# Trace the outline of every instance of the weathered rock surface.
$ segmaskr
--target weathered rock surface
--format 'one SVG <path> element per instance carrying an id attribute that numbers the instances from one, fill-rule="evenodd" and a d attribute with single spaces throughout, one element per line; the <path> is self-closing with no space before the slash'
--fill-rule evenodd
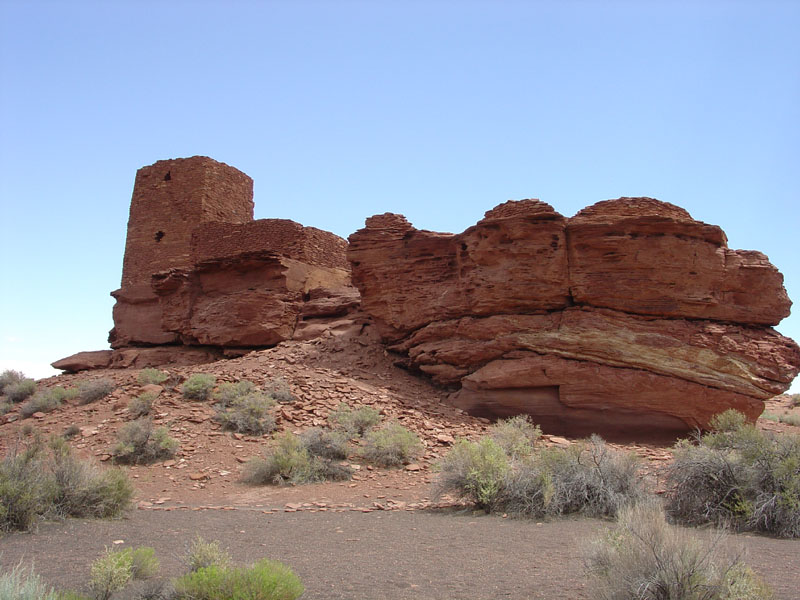
<path id="1" fill-rule="evenodd" d="M 88 351 L 80 352 L 54 362 L 51 366 L 56 369 L 60 369 L 69 373 L 73 373 L 85 370 L 108 368 L 111 362 L 112 354 L 112 350 L 103 350 L 99 351 Z"/>
<path id="2" fill-rule="evenodd" d="M 594 431 L 618 432 L 632 427 L 674 432 L 707 425 L 710 417 L 726 408 L 737 408 L 754 420 L 763 409 L 763 400 L 785 391 L 800 369 L 800 351 L 797 344 L 768 327 L 788 315 L 791 304 L 782 285 L 782 276 L 762 253 L 730 250 L 722 229 L 693 220 L 682 208 L 647 198 L 625 198 L 595 204 L 568 220 L 540 201 L 508 202 L 487 213 L 485 219 L 458 235 L 415 230 L 402 216 L 389 214 L 368 218 L 365 228 L 350 236 L 349 258 L 364 310 L 374 318 L 383 336 L 409 363 L 441 383 L 461 388 L 451 400 L 475 414 L 508 416 L 526 411 L 551 431 L 585 434 Z"/>

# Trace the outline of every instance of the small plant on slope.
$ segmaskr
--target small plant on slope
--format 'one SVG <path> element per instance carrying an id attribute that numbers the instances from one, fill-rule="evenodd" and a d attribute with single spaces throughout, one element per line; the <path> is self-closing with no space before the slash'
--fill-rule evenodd
<path id="1" fill-rule="evenodd" d="M 389 423 L 380 429 L 370 431 L 365 438 L 365 445 L 362 450 L 362 455 L 365 459 L 378 465 L 390 467 L 407 464 L 421 453 L 423 446 L 416 434 L 397 423 Z"/>
<path id="2" fill-rule="evenodd" d="M 154 368 L 143 368 L 140 372 L 137 378 L 138 383 L 141 385 L 156 384 L 162 384 L 169 378 L 169 374 Z"/>
<path id="3" fill-rule="evenodd" d="M 132 464 L 144 464 L 172 457 L 178 446 L 178 442 L 169 436 L 167 429 L 163 427 L 154 429 L 151 422 L 146 417 L 122 425 L 118 433 L 118 442 L 112 450 L 112 454 L 117 462 Z"/>
<path id="4" fill-rule="evenodd" d="M 182 387 L 183 396 L 188 399 L 199 400 L 205 400 L 209 399 L 216 384 L 216 379 L 213 375 L 207 374 L 193 374 L 185 381 Z"/>

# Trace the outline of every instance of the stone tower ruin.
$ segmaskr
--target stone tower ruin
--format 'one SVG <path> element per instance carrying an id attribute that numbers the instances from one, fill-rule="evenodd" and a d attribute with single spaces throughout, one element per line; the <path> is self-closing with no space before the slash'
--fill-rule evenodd
<path id="1" fill-rule="evenodd" d="M 176 268 L 189 268 L 192 264 L 192 233 L 202 224 L 212 222 L 239 224 L 253 221 L 253 180 L 239 170 L 207 157 L 196 156 L 189 158 L 162 160 L 138 170 L 131 202 L 123 267 L 121 288 L 111 293 L 117 301 L 114 310 L 114 327 L 109 336 L 112 348 L 134 345 L 169 344 L 177 341 L 177 334 L 162 328 L 158 299 L 151 286 L 152 274 Z"/>

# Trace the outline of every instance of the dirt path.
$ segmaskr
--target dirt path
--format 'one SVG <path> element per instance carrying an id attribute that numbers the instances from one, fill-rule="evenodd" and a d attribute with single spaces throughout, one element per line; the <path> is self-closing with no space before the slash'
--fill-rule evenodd
<path id="1" fill-rule="evenodd" d="M 33 564 L 46 581 L 60 587 L 81 588 L 88 577 L 90 562 L 115 541 L 125 540 L 116 547 L 152 545 L 161 559 L 163 575 L 172 576 L 182 573 L 180 559 L 186 543 L 199 533 L 207 540 L 219 539 L 240 564 L 267 557 L 287 563 L 301 577 L 307 589 L 304 599 L 395 600 L 505 598 L 563 600 L 588 599 L 581 556 L 586 544 L 607 524 L 591 519 L 569 519 L 542 524 L 473 513 L 418 511 L 371 512 L 281 512 L 266 515 L 259 509 L 172 511 L 136 510 L 120 521 L 71 521 L 41 525 L 34 534 L 13 534 L 0 539 L 0 559 L 4 568 L 22 561 Z M 735 536 L 734 542 L 747 547 L 749 564 L 767 579 L 781 600 L 796 599 L 800 583 L 800 540 L 778 540 L 756 536 Z"/>

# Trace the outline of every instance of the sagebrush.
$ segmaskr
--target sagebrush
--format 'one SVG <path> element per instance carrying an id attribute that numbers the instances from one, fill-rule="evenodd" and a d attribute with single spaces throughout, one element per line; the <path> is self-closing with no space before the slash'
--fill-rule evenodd
<path id="1" fill-rule="evenodd" d="M 193 374 L 185 381 L 182 387 L 182 393 L 185 398 L 204 401 L 210 398 L 216 384 L 216 379 L 213 375 L 207 374 Z"/>
<path id="2" fill-rule="evenodd" d="M 586 565 L 590 580 L 591 597 L 602 600 L 768 600 L 773 597 L 770 588 L 746 566 L 739 556 L 723 552 L 721 536 L 701 538 L 691 531 L 670 525 L 665 520 L 663 510 L 653 503 L 641 503 L 620 509 L 617 524 L 593 543 L 586 557 Z"/>
<path id="3" fill-rule="evenodd" d="M 678 521 L 688 524 L 712 523 L 737 529 L 761 531 L 792 538 L 800 537 L 800 436 L 788 434 L 773 435 L 745 422 L 744 416 L 734 411 L 726 411 L 711 422 L 712 431 L 699 437 L 695 443 L 685 440 L 675 445 L 675 459 L 668 472 L 667 511 Z"/>
<path id="4" fill-rule="evenodd" d="M 350 467 L 312 454 L 305 446 L 301 438 L 289 432 L 277 436 L 272 447 L 261 457 L 252 458 L 245 466 L 243 481 L 252 484 L 297 484 L 318 482 L 328 480 L 336 480 L 349 479 L 351 472 Z"/>
<path id="5" fill-rule="evenodd" d="M 145 417 L 124 424 L 118 432 L 118 443 L 112 448 L 112 454 L 116 462 L 130 464 L 144 464 L 172 457 L 177 449 L 179 443 L 171 437 L 165 427 L 154 428 L 151 421 Z"/>

